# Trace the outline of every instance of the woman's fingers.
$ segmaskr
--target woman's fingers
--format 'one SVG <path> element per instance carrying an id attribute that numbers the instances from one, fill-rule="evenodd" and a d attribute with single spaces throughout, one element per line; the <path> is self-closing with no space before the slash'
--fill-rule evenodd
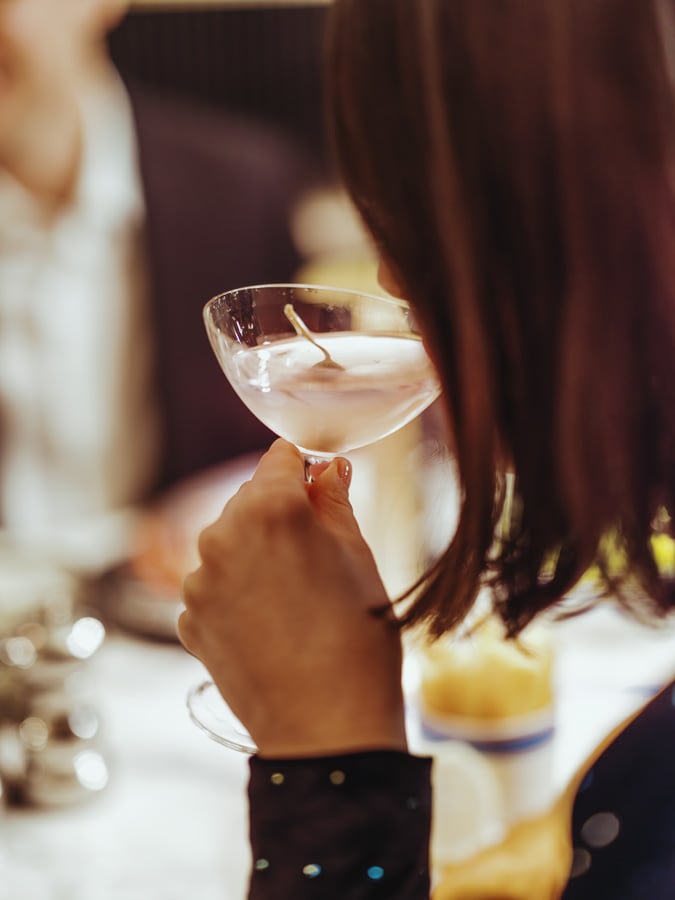
<path id="1" fill-rule="evenodd" d="M 400 642 L 397 629 L 369 613 L 373 606 L 384 607 L 388 599 L 370 550 L 360 534 L 348 497 L 350 469 L 345 460 L 335 460 L 309 485 L 304 480 L 304 462 L 297 450 L 285 441 L 276 441 L 263 457 L 254 476 L 227 505 L 218 520 L 202 532 L 198 541 L 202 565 L 184 580 L 185 611 L 178 622 L 178 635 L 188 650 L 203 661 L 234 712 L 250 730 L 262 752 L 273 754 L 337 751 L 351 747 L 405 745 L 400 680 Z"/>
<path id="2" fill-rule="evenodd" d="M 277 483 L 287 481 L 295 485 L 300 485 L 304 483 L 304 460 L 302 454 L 294 445 L 280 438 L 275 440 L 259 462 L 253 477 L 255 481 Z"/>

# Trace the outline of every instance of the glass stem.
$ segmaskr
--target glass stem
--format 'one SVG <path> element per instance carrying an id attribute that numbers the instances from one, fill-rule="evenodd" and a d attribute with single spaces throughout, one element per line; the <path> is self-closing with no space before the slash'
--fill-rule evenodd
<path id="1" fill-rule="evenodd" d="M 312 467 L 323 464 L 322 472 L 332 460 L 331 458 L 313 456 L 305 454 L 304 457 L 304 474 L 306 483 L 311 483 L 315 481 L 315 477 L 312 473 Z"/>

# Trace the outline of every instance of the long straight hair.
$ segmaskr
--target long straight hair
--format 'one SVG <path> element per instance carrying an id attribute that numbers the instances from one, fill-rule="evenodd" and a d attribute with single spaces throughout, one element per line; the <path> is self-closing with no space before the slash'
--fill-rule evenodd
<path id="1" fill-rule="evenodd" d="M 425 623 L 438 636 L 463 619 L 483 585 L 491 586 L 496 606 L 513 634 L 570 590 L 587 568 L 596 563 L 615 589 L 607 546 L 621 552 L 627 577 L 644 592 L 652 609 L 666 612 L 673 604 L 672 584 L 659 576 L 651 546 L 656 522 L 669 531 L 675 496 L 675 107 L 671 80 L 673 3 L 668 0 L 335 0 L 328 31 L 328 116 L 337 164 L 356 206 L 416 312 L 441 380 L 461 489 L 459 524 L 445 553 L 423 578 L 402 622 Z M 512 472 L 516 491 L 501 541 L 496 540 L 497 522 L 504 528 L 505 479 Z"/>

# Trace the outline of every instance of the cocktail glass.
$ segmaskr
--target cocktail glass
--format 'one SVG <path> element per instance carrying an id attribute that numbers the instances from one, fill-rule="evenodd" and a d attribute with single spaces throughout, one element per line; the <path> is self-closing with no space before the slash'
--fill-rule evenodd
<path id="1" fill-rule="evenodd" d="M 278 435 L 295 444 L 304 455 L 306 479 L 311 480 L 312 466 L 386 437 L 418 416 L 439 394 L 439 381 L 425 350 L 412 311 L 405 301 L 336 287 L 300 284 L 268 284 L 235 289 L 212 298 L 204 307 L 204 319 L 211 346 L 231 386 L 253 414 Z M 254 753 L 257 748 L 243 726 L 235 718 L 212 681 L 197 685 L 187 697 L 191 719 L 215 741 L 242 752 Z"/>

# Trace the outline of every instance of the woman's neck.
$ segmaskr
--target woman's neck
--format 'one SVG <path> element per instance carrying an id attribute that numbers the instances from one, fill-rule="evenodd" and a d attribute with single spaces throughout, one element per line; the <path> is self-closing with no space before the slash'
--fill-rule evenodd
<path id="1" fill-rule="evenodd" d="M 2 148 L 2 162 L 6 170 L 30 192 L 44 206 L 55 210 L 68 204 L 72 198 L 77 181 L 82 157 L 83 131 L 80 111 L 73 97 L 58 105 L 34 106 L 29 115 L 24 116 L 12 135 L 11 140 L 5 142 Z"/>
<path id="2" fill-rule="evenodd" d="M 109 64 L 92 54 L 82 58 L 77 70 L 79 74 L 68 82 L 34 94 L 29 98 L 29 102 L 17 103 L 17 110 L 11 121 L 11 128 L 4 129 L 0 141 L 0 165 L 29 191 L 45 208 L 55 211 L 67 205 L 73 198 L 78 181 L 83 156 L 84 126 L 82 115 L 83 97 L 100 90 L 109 83 L 113 72 Z"/>

